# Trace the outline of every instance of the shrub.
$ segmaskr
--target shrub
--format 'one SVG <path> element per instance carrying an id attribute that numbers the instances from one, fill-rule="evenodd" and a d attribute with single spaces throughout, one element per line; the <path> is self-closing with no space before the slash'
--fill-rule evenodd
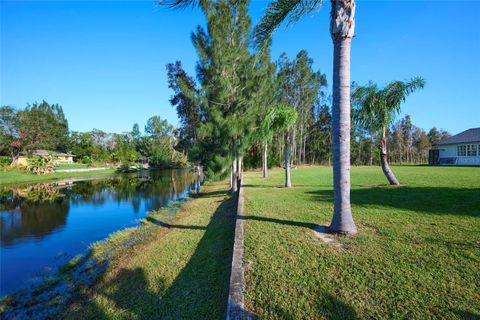
<path id="1" fill-rule="evenodd" d="M 13 162 L 12 161 L 10 157 L 2 157 L 4 156 L 0 157 L 0 169 L 7 168 L 5 167 L 11 166 L 9 165 Z"/>
<path id="2" fill-rule="evenodd" d="M 43 174 L 50 173 L 54 171 L 54 164 L 52 156 L 48 155 L 35 155 L 33 156 L 27 160 L 27 171 L 37 174 Z"/>

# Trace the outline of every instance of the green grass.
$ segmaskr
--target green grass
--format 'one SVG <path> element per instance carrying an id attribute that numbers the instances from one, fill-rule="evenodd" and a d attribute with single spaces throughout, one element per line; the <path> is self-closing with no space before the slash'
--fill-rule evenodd
<path id="1" fill-rule="evenodd" d="M 103 277 L 94 288 L 86 289 L 65 314 L 65 318 L 72 319 L 225 319 L 230 269 L 230 263 L 233 245 L 235 202 L 227 196 L 228 186 L 223 183 L 216 183 L 202 187 L 202 192 L 200 196 L 183 204 L 178 210 L 177 218 L 168 219 L 169 212 L 158 212 L 147 219 L 148 223 L 153 223 L 159 229 L 145 241 L 129 249 L 112 261 Z M 119 238 L 125 237 L 125 233 L 118 233 Z"/>
<path id="2" fill-rule="evenodd" d="M 81 163 L 66 163 L 64 164 L 57 164 L 55 167 L 56 170 L 67 169 L 82 169 L 91 167 L 90 165 Z"/>
<path id="3" fill-rule="evenodd" d="M 284 171 L 272 170 L 268 179 L 262 179 L 260 171 L 246 173 L 245 208 L 245 252 L 247 289 L 246 294 L 246 306 L 260 319 L 479 319 L 480 312 L 480 168 L 420 167 L 392 167 L 403 186 L 389 187 L 379 167 L 352 167 L 351 208 L 359 231 L 355 236 L 336 236 L 336 240 L 344 245 L 343 249 L 328 245 L 315 238 L 313 230 L 317 225 L 329 225 L 333 211 L 332 168 L 302 168 L 292 171 L 293 189 L 283 188 Z"/>
<path id="4" fill-rule="evenodd" d="M 42 175 L 38 175 L 19 170 L 0 171 L 0 186 L 7 186 L 11 185 L 20 184 L 40 182 L 45 182 L 69 178 L 89 176 L 103 174 L 111 174 L 116 171 L 113 169 L 106 169 L 104 170 L 100 170 L 88 172 L 63 172 L 53 173 Z"/>

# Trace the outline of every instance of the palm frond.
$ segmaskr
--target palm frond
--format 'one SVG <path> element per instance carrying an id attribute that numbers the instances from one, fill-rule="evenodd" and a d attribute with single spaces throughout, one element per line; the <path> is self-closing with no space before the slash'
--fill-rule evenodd
<path id="1" fill-rule="evenodd" d="M 191 7 L 195 7 L 199 5 L 202 1 L 203 0 L 159 0 L 156 2 L 160 5 L 166 6 L 170 8 L 185 8 L 191 6 Z"/>
<path id="2" fill-rule="evenodd" d="M 423 89 L 425 85 L 425 80 L 420 77 L 416 77 L 406 81 L 394 81 L 387 85 L 387 87 L 383 90 L 388 106 L 398 113 L 400 111 L 400 107 L 401 103 L 405 101 L 406 97 L 418 89 Z"/>
<path id="3" fill-rule="evenodd" d="M 303 16 L 313 11 L 318 10 L 323 3 L 324 0 L 275 0 L 267 8 L 259 24 L 255 27 L 254 34 L 255 43 L 257 47 L 261 48 L 268 39 L 270 39 L 273 34 L 283 22 L 287 20 L 287 26 L 288 26 L 297 21 Z"/>

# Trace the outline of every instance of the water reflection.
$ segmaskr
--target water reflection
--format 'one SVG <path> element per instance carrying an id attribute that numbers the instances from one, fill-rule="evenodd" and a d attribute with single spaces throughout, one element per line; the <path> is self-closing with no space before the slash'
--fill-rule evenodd
<path id="1" fill-rule="evenodd" d="M 198 191 L 201 178 L 196 173 L 185 170 L 167 170 L 165 171 L 148 171 L 109 178 L 84 181 L 59 182 L 51 184 L 39 184 L 0 190 L 0 223 L 1 271 L 0 294 L 4 294 L 28 283 L 37 276 L 42 275 L 45 268 L 49 270 L 64 262 L 70 257 L 84 250 L 90 243 L 104 238 L 114 231 L 137 224 L 139 219 L 145 217 L 148 212 L 159 208 L 193 191 Z M 58 259 L 59 255 L 65 259 Z"/>

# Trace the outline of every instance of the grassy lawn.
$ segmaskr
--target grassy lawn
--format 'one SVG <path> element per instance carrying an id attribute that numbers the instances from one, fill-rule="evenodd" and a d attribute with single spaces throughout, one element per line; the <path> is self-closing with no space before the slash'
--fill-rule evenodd
<path id="1" fill-rule="evenodd" d="M 102 170 L 87 172 L 64 172 L 52 173 L 43 175 L 39 175 L 28 173 L 24 171 L 17 170 L 5 171 L 0 171 L 0 186 L 5 186 L 17 184 L 29 183 L 42 182 L 46 182 L 56 180 L 76 177 L 80 177 L 103 174 L 110 174 L 115 172 L 115 169 L 105 169 L 107 170 Z"/>
<path id="2" fill-rule="evenodd" d="M 379 167 L 352 167 L 351 207 L 360 233 L 352 237 L 337 236 L 336 240 L 343 244 L 343 248 L 328 245 L 315 238 L 313 230 L 318 224 L 329 225 L 333 211 L 332 168 L 303 168 L 292 171 L 293 189 L 283 189 L 284 173 L 281 169 L 270 171 L 268 179 L 262 179 L 260 171 L 246 173 L 245 208 L 245 259 L 247 264 L 246 277 L 247 281 L 246 306 L 262 319 L 439 319 L 480 319 L 480 168 L 438 167 L 392 167 L 403 187 L 389 187 Z"/>
<path id="3" fill-rule="evenodd" d="M 79 163 L 67 163 L 63 164 L 59 164 L 55 166 L 56 171 L 57 170 L 66 169 L 83 169 L 91 167 L 87 164 Z"/>
<path id="4" fill-rule="evenodd" d="M 188 201 L 182 205 L 177 217 L 167 225 L 159 226 L 152 238 L 133 248 L 113 261 L 103 277 L 95 287 L 84 292 L 84 296 L 71 306 L 64 317 L 70 319 L 221 319 L 225 318 L 231 258 L 233 243 L 235 202 L 227 196 L 228 186 L 222 182 L 203 186 L 201 195 L 193 201 Z"/>

